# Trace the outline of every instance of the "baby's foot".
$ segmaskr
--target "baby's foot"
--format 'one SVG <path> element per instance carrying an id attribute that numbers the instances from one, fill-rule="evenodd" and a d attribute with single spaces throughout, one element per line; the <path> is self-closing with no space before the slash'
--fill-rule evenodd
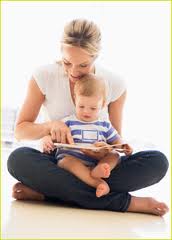
<path id="1" fill-rule="evenodd" d="M 169 209 L 167 205 L 163 202 L 160 202 L 153 198 L 147 197 L 132 197 L 131 200 L 129 207 L 127 211 L 134 212 L 139 212 L 148 213 L 160 216 L 162 216 L 169 211 Z"/>
<path id="2" fill-rule="evenodd" d="M 96 189 L 96 196 L 99 197 L 103 196 L 109 193 L 110 189 L 107 183 L 103 180 L 101 180 L 100 185 L 99 183 Z"/>
<path id="3" fill-rule="evenodd" d="M 40 200 L 38 201 L 44 200 L 44 196 L 42 194 L 35 191 L 30 188 L 19 182 L 17 183 L 13 186 L 13 190 L 12 197 L 18 200 Z"/>
<path id="4" fill-rule="evenodd" d="M 91 172 L 91 176 L 95 178 L 108 178 L 110 175 L 110 167 L 108 163 L 101 163 L 97 165 Z"/>

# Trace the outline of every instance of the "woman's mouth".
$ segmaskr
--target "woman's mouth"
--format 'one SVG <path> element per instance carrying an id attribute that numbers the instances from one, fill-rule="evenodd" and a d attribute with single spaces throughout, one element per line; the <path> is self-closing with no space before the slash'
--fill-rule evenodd
<path id="1" fill-rule="evenodd" d="M 73 82 L 77 81 L 82 77 L 80 76 L 74 76 L 70 74 L 70 75 L 69 79 L 73 81 Z"/>
<path id="2" fill-rule="evenodd" d="M 70 74 L 70 77 L 73 79 L 77 80 L 81 78 L 81 76 L 74 76 Z"/>

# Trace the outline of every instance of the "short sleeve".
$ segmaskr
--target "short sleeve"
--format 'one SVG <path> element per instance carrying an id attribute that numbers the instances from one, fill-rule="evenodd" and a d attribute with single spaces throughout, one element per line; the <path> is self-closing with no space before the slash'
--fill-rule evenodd
<path id="1" fill-rule="evenodd" d="M 106 140 L 108 144 L 110 144 L 118 139 L 119 139 L 120 136 L 119 135 L 116 129 L 112 126 L 110 122 L 108 122 L 108 128 L 106 134 Z"/>
<path id="2" fill-rule="evenodd" d="M 61 119 L 62 123 L 63 121 L 69 128 L 69 124 L 70 116 L 68 116 Z"/>
<path id="3" fill-rule="evenodd" d="M 124 79 L 118 76 L 116 76 L 112 74 L 109 78 L 108 85 L 109 83 L 108 97 L 108 101 L 109 103 L 114 101 L 116 100 L 123 94 L 127 87 L 126 88 L 126 83 Z"/>
<path id="4" fill-rule="evenodd" d="M 69 128 L 70 126 L 72 121 L 76 120 L 76 119 L 75 115 L 71 115 L 67 116 L 60 120 L 63 121 Z"/>
<path id="5" fill-rule="evenodd" d="M 115 74 L 109 70 L 106 69 L 101 66 L 100 68 L 99 64 L 97 67 L 96 65 L 96 74 L 97 74 L 103 78 L 106 82 L 107 88 L 107 104 L 116 100 L 123 94 L 126 89 L 126 83 L 123 78 Z"/>
<path id="6" fill-rule="evenodd" d="M 37 68 L 33 73 L 32 75 L 41 91 L 45 96 L 46 94 L 48 79 L 48 71 L 47 71 L 45 66 L 44 66 Z"/>

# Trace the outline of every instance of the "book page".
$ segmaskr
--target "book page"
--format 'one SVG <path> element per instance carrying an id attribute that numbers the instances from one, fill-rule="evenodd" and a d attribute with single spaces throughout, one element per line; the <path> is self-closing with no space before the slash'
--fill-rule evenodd
<path id="1" fill-rule="evenodd" d="M 121 151 L 123 150 L 123 146 L 126 144 L 122 143 L 124 144 L 120 144 L 108 145 L 108 144 L 104 146 L 97 147 L 92 144 L 81 143 L 69 144 L 58 143 L 54 143 L 54 145 L 58 148 L 63 148 L 78 149 L 86 149 L 94 151 L 100 151 L 102 149 L 114 149 L 118 151 L 118 150 Z"/>

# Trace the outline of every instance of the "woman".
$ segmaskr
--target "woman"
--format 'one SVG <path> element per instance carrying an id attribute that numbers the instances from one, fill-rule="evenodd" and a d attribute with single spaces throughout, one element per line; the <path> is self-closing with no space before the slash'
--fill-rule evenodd
<path id="1" fill-rule="evenodd" d="M 109 86 L 108 99 L 108 108 L 102 113 L 102 117 L 106 117 L 107 112 L 112 124 L 118 131 L 121 135 L 122 115 L 126 94 L 126 90 L 124 82 L 120 79 L 99 66 L 95 65 L 95 61 L 99 53 L 100 47 L 101 35 L 97 26 L 92 22 L 85 20 L 80 19 L 72 21 L 65 26 L 61 45 L 62 61 L 37 69 L 29 83 L 27 95 L 20 112 L 16 126 L 15 133 L 16 138 L 20 140 L 25 139 L 39 139 L 50 134 L 55 141 L 65 143 L 74 143 L 68 128 L 60 119 L 74 112 L 74 96 L 73 91 L 75 82 L 87 73 L 95 73 L 103 76 L 106 80 Z M 130 156 L 123 156 L 120 163 L 111 174 L 110 178 L 107 181 L 111 189 L 111 193 L 101 198 L 96 198 L 94 189 L 79 180 L 68 172 L 62 169 L 57 167 L 54 154 L 49 155 L 27 147 L 22 147 L 12 152 L 8 160 L 8 169 L 12 176 L 21 181 L 13 186 L 13 198 L 20 200 L 45 200 L 62 201 L 75 204 L 84 208 L 95 209 L 100 209 L 116 211 L 144 212 L 151 213 L 158 215 L 163 215 L 169 210 L 165 203 L 161 203 L 152 198 L 141 198 L 132 196 L 127 192 L 134 191 L 149 186 L 158 182 L 164 177 L 168 168 L 168 162 L 164 154 L 158 151 L 147 151 L 139 152 Z M 49 118 L 47 122 L 40 124 L 34 123 L 42 105 L 46 111 Z M 97 159 L 106 154 L 101 152 L 101 156 L 96 155 Z M 93 152 L 87 152 L 87 154 L 92 156 Z"/>

